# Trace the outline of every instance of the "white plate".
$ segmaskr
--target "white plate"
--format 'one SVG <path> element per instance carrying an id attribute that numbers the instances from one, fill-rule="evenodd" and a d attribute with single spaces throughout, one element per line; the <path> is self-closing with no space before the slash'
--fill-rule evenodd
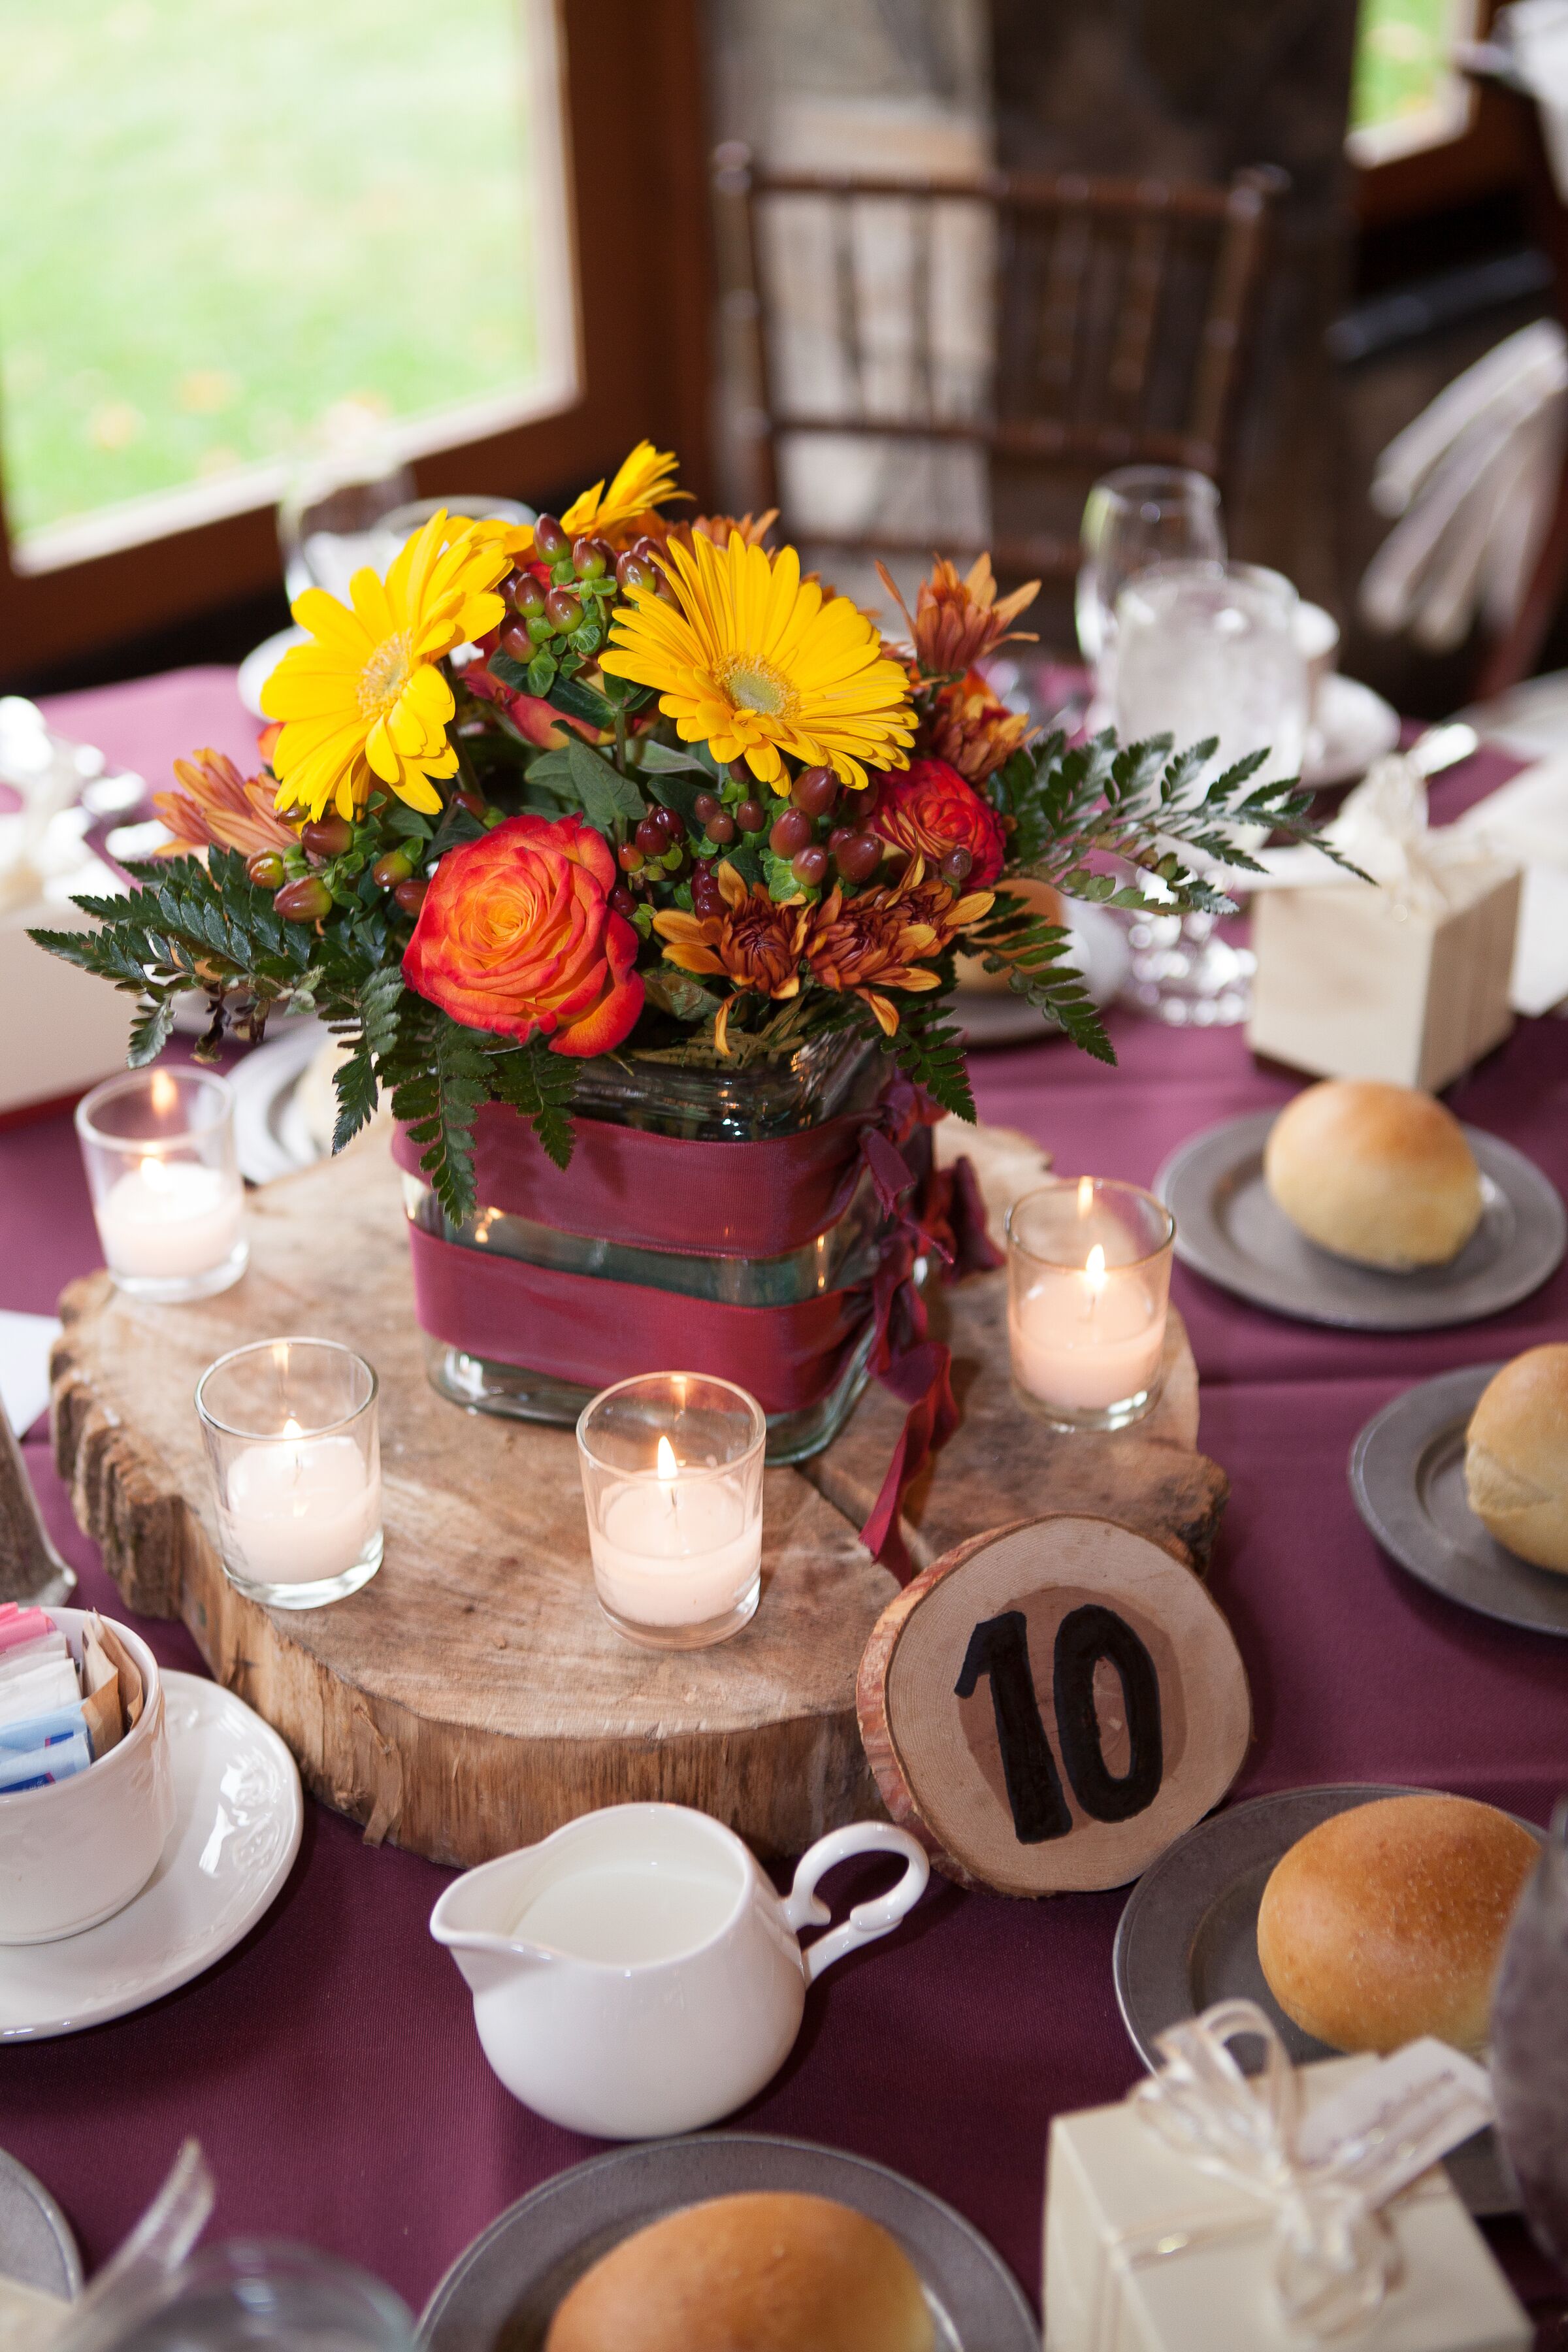
<path id="1" fill-rule="evenodd" d="M 304 1017 L 289 1024 L 279 1034 L 238 1060 L 227 1075 L 235 1098 L 236 1149 L 241 1177 L 258 1185 L 312 1164 L 323 1155 L 297 1110 L 295 1097 L 300 1082 L 329 1034 L 314 1018 Z"/>
<path id="2" fill-rule="evenodd" d="M 281 1738 L 237 1696 L 212 1681 L 169 1671 L 163 1677 L 176 1807 L 174 1829 L 153 1877 L 126 1910 L 81 1935 L 32 1947 L 0 1946 L 0 2041 L 44 2038 L 71 2032 L 138 2010 L 193 1979 L 234 1948 L 274 1902 L 293 1864 L 302 1832 L 302 1792 L 295 1761 Z"/>
<path id="3" fill-rule="evenodd" d="M 1397 747 L 1401 721 L 1393 706 L 1363 684 L 1332 671 L 1323 680 L 1319 691 L 1316 720 L 1309 733 L 1301 782 L 1313 789 L 1332 788 L 1357 781 L 1374 761 Z"/>
<path id="4" fill-rule="evenodd" d="M 308 632 L 292 625 L 270 636 L 252 650 L 240 664 L 237 682 L 240 700 L 247 710 L 258 719 L 266 718 L 260 701 L 261 692 L 269 675 L 284 655 L 294 646 L 308 642 Z"/>
<path id="5" fill-rule="evenodd" d="M 1088 901 L 1068 901 L 1065 908 L 1067 925 L 1075 937 L 1074 961 L 1082 973 L 1090 997 L 1096 1006 L 1104 1007 L 1114 1000 L 1127 977 L 1131 957 L 1125 925 L 1111 911 Z M 1041 1042 L 1064 1034 L 1023 999 L 1010 991 L 979 992 L 959 989 L 955 1006 L 967 1045 L 976 1047 Z"/>

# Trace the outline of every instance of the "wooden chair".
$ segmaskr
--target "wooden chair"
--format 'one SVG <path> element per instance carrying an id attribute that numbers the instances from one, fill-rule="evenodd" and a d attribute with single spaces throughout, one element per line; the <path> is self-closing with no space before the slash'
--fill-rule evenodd
<path id="1" fill-rule="evenodd" d="M 1059 176 L 995 174 L 958 183 L 758 171 L 743 147 L 719 148 L 713 173 L 723 310 L 733 377 L 746 383 L 740 419 L 756 451 L 755 500 L 786 507 L 782 526 L 812 546 L 861 552 L 931 551 L 931 531 L 819 530 L 792 508 L 781 446 L 799 436 L 855 436 L 902 449 L 973 450 L 990 478 L 994 562 L 1002 576 L 1070 579 L 1078 567 L 1078 525 L 1088 486 L 1107 469 L 1138 461 L 1191 467 L 1225 483 L 1233 465 L 1239 376 L 1260 282 L 1270 206 L 1289 180 L 1270 167 L 1240 171 L 1226 187 Z M 954 288 L 970 268 L 984 331 L 953 337 Z M 805 381 L 784 347 L 799 343 L 803 283 L 817 310 Z M 902 271 L 881 268 L 879 316 L 874 317 L 878 219 L 883 223 L 882 253 L 900 246 Z M 902 320 L 889 351 L 889 278 L 900 275 Z"/>

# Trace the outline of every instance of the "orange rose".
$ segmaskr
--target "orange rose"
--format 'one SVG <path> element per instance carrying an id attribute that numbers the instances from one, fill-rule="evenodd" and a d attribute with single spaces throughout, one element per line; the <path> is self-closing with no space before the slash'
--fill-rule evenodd
<path id="1" fill-rule="evenodd" d="M 608 1050 L 625 1039 L 642 1010 L 645 989 L 634 967 L 639 941 L 633 926 L 607 905 L 618 874 L 604 837 L 578 818 L 523 814 L 448 853 L 438 864 L 402 963 L 408 984 L 465 1025 L 507 1034 L 522 1043 L 542 1034 L 557 1054 L 585 1057 Z"/>

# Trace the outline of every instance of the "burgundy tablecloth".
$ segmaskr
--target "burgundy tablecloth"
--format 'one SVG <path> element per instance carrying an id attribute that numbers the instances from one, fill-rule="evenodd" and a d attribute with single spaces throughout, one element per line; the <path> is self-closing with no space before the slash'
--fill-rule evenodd
<path id="1" fill-rule="evenodd" d="M 80 2036 L 0 2051 L 0 2144 L 35 2169 L 65 2205 L 94 2264 L 132 2224 L 185 2132 L 200 2135 L 219 2184 L 216 2227 L 300 2236 L 369 2265 L 418 2305 L 464 2244 L 513 2198 L 591 2149 L 514 2104 L 486 2069 L 458 1976 L 425 1926 L 447 1874 L 405 1853 L 366 1849 L 348 1822 L 310 1803 L 300 1862 L 275 1910 L 223 1965 L 144 2013 Z M 1212 1575 L 1251 1675 L 1258 1735 L 1238 1794 L 1325 1780 L 1405 1780 L 1475 1794 L 1542 1822 L 1568 1780 L 1568 1654 L 1556 1642 L 1496 1625 L 1441 1601 L 1383 1559 L 1352 1508 L 1344 1466 L 1356 1429 L 1405 1384 L 1449 1366 L 1497 1357 L 1568 1329 L 1568 1271 L 1521 1307 L 1464 1331 L 1383 1339 L 1308 1329 L 1251 1310 L 1177 1269 L 1175 1287 L 1204 1377 L 1203 1441 L 1234 1482 Z M 1139 2073 L 1113 2000 L 1110 1956 L 1121 1894 L 1018 1904 L 939 1886 L 896 1937 L 837 1969 L 810 1998 L 803 2037 L 784 2075 L 738 2122 L 826 2141 L 894 2165 L 967 2213 L 1037 2294 L 1044 2140 L 1052 2112 L 1117 2096 Z M 1117 1024 L 1121 1070 L 1106 1071 L 1058 1043 L 982 1060 L 976 1072 L 983 1114 L 1037 1137 L 1066 1168 L 1146 1181 L 1170 1148 L 1213 1121 L 1285 1100 L 1293 1082 L 1254 1065 L 1237 1032 L 1182 1036 L 1130 1020 Z M 0 1134 L 0 1305 L 47 1310 L 63 1281 L 100 1262 L 68 1120 L 58 1118 Z M 249 735 L 226 673 L 206 671 L 58 701 L 50 716 L 146 773 L 195 740 L 244 752 Z M 1458 1110 L 1517 1144 L 1568 1190 L 1568 1023 L 1529 1024 L 1453 1097 Z M 54 1531 L 94 1602 L 113 1599 L 92 1549 L 76 1532 L 40 1435 L 26 1449 Z M 1493 2237 L 1527 2294 L 1561 2291 L 1516 2224 Z M 195 1670 L 200 1662 L 181 1629 L 142 1626 L 164 1663 Z M 1481 761 L 1441 788 L 1447 815 L 1503 771 Z"/>

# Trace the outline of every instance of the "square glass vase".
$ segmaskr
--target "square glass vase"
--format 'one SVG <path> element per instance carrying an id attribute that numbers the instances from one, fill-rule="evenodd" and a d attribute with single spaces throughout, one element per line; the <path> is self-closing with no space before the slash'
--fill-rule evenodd
<path id="1" fill-rule="evenodd" d="M 405 1205 L 410 1221 L 438 1239 L 552 1269 L 657 1288 L 674 1295 L 750 1307 L 782 1306 L 872 1277 L 887 1222 L 868 1173 L 834 1224 L 799 1248 L 765 1259 L 658 1250 L 572 1234 L 480 1204 L 461 1224 L 448 1218 L 428 1184 L 405 1174 Z M 792 1056 L 737 1070 L 696 1067 L 642 1057 L 591 1062 L 579 1082 L 573 1115 L 695 1140 L 756 1140 L 802 1130 L 874 1104 L 890 1072 L 874 1042 L 839 1034 L 811 1040 Z M 441 1394 L 468 1408 L 518 1419 L 573 1425 L 595 1390 L 549 1373 L 479 1357 L 426 1334 L 424 1341 L 428 1379 Z M 826 1446 L 847 1420 L 865 1385 L 873 1333 L 869 1321 L 827 1395 L 810 1406 L 768 1416 L 766 1459 L 775 1465 L 800 1461 Z"/>

